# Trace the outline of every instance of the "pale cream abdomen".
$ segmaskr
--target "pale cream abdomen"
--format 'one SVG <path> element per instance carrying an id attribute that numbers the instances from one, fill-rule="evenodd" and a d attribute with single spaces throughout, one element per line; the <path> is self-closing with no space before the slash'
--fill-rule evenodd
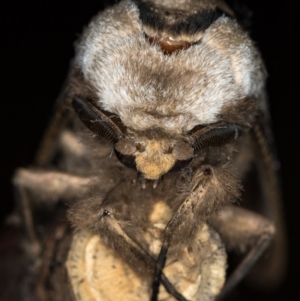
<path id="1" fill-rule="evenodd" d="M 76 300 L 93 301 L 108 301 L 112 300 L 125 301 L 133 301 L 150 300 L 151 294 L 151 282 L 142 279 L 131 269 L 129 265 L 117 256 L 113 251 L 106 248 L 99 236 L 89 232 L 85 229 L 74 234 L 72 243 L 67 262 L 67 269 Z M 192 250 L 185 245 L 177 259 L 169 255 L 164 273 L 177 290 L 182 294 L 190 301 L 203 301 L 214 300 L 221 290 L 225 281 L 226 257 L 225 250 L 217 234 L 207 225 L 207 224 L 203 223 L 198 227 L 198 231 L 194 241 Z M 145 237 L 150 246 L 149 249 L 154 253 L 158 253 L 160 249 L 161 243 L 159 237 L 166 224 L 166 216 L 169 216 L 170 211 L 163 202 L 159 202 L 154 206 L 154 210 L 149 217 L 153 225 L 145 231 Z M 162 285 L 160 286 L 159 301 L 174 301 L 175 299 L 166 292 Z"/>

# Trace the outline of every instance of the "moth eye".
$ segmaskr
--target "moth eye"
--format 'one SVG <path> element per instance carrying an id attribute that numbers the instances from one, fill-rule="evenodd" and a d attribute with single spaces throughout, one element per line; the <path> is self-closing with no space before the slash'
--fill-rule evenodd
<path id="1" fill-rule="evenodd" d="M 127 167 L 132 169 L 136 169 L 136 167 L 135 156 L 131 155 L 125 155 L 119 152 L 118 150 L 114 149 L 116 156 L 121 163 Z"/>
<path id="2" fill-rule="evenodd" d="M 140 143 L 138 143 L 134 146 L 136 146 L 136 150 L 140 152 L 144 152 L 145 151 L 145 147 Z"/>

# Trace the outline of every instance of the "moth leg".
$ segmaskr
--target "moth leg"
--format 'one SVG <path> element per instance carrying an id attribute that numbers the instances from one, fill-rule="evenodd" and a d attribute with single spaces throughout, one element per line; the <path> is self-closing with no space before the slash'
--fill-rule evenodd
<path id="1" fill-rule="evenodd" d="M 47 203 L 48 205 L 55 204 L 60 199 L 74 199 L 87 192 L 91 185 L 95 185 L 96 178 L 94 177 L 86 178 L 63 173 L 60 172 L 24 169 L 21 168 L 16 171 L 13 181 L 17 199 L 17 205 L 19 209 L 21 217 L 21 221 L 25 235 L 24 247 L 28 256 L 34 258 L 40 251 L 40 244 L 38 241 L 34 228 L 34 224 L 32 210 L 33 203 Z"/>
<path id="2" fill-rule="evenodd" d="M 218 167 L 214 168 L 210 166 L 203 166 L 197 170 L 191 182 L 190 191 L 189 195 L 181 202 L 177 210 L 169 222 L 164 231 L 163 241 L 160 253 L 157 259 L 153 282 L 153 289 L 151 301 L 157 301 L 162 271 L 165 265 L 168 251 L 171 246 L 182 243 L 189 239 L 193 239 L 193 234 L 200 220 L 205 220 L 207 215 L 211 215 L 215 211 L 216 211 L 222 202 L 233 202 L 239 194 L 240 187 L 238 182 L 227 167 Z"/>
<path id="3" fill-rule="evenodd" d="M 59 134 L 63 128 L 67 125 L 70 120 L 70 116 L 71 116 L 69 108 L 70 99 L 69 94 L 70 91 L 69 80 L 72 76 L 72 70 L 70 70 L 70 73 L 66 81 L 63 86 L 62 90 L 56 102 L 55 111 L 51 120 L 48 126 L 35 156 L 34 161 L 35 165 L 40 166 L 45 166 L 49 164 L 54 155 L 58 145 L 58 138 Z"/>
<path id="4" fill-rule="evenodd" d="M 25 234 L 25 238 L 22 242 L 26 254 L 29 258 L 33 258 L 39 254 L 41 250 L 40 244 L 37 238 L 36 232 L 34 228 L 34 223 L 33 219 L 30 199 L 28 194 L 24 188 L 18 186 L 15 190 L 15 198 L 17 205 L 17 212 L 15 212 L 13 216 L 10 216 L 8 221 L 18 225 L 21 225 L 23 230 Z"/>
<path id="5" fill-rule="evenodd" d="M 259 176 L 259 180 L 261 184 L 262 196 L 262 211 L 264 216 L 266 216 L 274 222 L 276 229 L 276 234 L 274 240 L 270 249 L 268 258 L 255 267 L 255 273 L 251 279 L 251 284 L 254 284 L 265 289 L 271 289 L 277 286 L 282 280 L 285 274 L 287 253 L 287 245 L 285 225 L 284 221 L 280 185 L 276 169 L 278 165 L 278 163 L 271 150 L 268 139 L 266 137 L 265 131 L 262 130 L 261 126 L 255 126 L 253 132 L 254 137 L 258 147 L 258 159 L 256 160 L 256 164 Z"/>
<path id="6" fill-rule="evenodd" d="M 157 259 L 156 266 L 154 273 L 154 277 L 152 287 L 152 294 L 151 301 L 157 301 L 158 299 L 159 288 L 162 277 L 162 272 L 166 262 L 168 250 L 171 244 L 172 235 L 174 234 L 179 227 L 184 221 L 187 216 L 190 209 L 193 203 L 195 198 L 191 197 L 184 200 L 180 206 L 177 211 L 169 222 L 164 231 L 164 236 L 162 246 L 159 255 Z M 192 196 L 197 188 L 206 186 L 204 173 L 201 173 L 198 184 L 193 189 L 191 194 Z M 203 195 L 199 196 L 203 198 Z"/>
<path id="7" fill-rule="evenodd" d="M 68 157 L 69 158 L 82 158 L 87 155 L 87 152 L 85 147 L 78 137 L 72 131 L 68 130 L 63 130 L 59 138 L 59 146 Z"/>
<path id="8" fill-rule="evenodd" d="M 217 300 L 221 300 L 246 276 L 249 271 L 270 245 L 275 235 L 275 227 L 272 221 L 258 214 L 242 208 L 233 206 L 228 206 L 221 211 L 218 215 L 214 216 L 211 223 L 213 227 L 217 230 L 226 246 L 230 249 L 234 249 L 244 253 L 249 250 L 248 254 L 244 258 L 229 278 Z"/>
<path id="9" fill-rule="evenodd" d="M 149 253 L 142 248 L 124 231 L 119 222 L 115 217 L 113 208 L 109 208 L 109 204 L 105 204 L 105 208 L 109 209 L 102 209 L 99 217 L 99 221 L 96 227 L 98 233 L 104 240 L 109 247 L 115 250 L 122 250 L 119 253 L 122 258 L 127 262 L 139 273 L 144 273 L 152 275 L 154 271 L 155 267 L 155 261 Z M 176 300 L 181 301 L 187 301 L 174 287 L 162 272 L 161 278 L 161 282 L 165 288 L 167 292 L 171 294 Z M 128 256 L 129 253 L 132 256 Z"/>
<path id="10" fill-rule="evenodd" d="M 100 177 L 96 176 L 86 176 L 88 177 L 74 175 L 57 171 L 50 171 L 20 168 L 16 172 L 14 176 L 13 181 L 14 185 L 18 188 L 22 188 L 26 190 L 32 194 L 38 196 L 38 203 L 45 201 L 49 204 L 49 202 L 56 203 L 60 199 L 66 199 L 70 200 L 80 197 L 89 191 L 90 187 L 99 181 L 104 180 Z"/>

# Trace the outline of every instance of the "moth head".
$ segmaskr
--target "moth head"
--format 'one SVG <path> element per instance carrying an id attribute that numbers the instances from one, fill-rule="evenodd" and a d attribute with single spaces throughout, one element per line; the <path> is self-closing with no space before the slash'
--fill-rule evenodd
<path id="1" fill-rule="evenodd" d="M 95 134 L 105 138 L 113 144 L 116 156 L 119 160 L 122 163 L 127 167 L 136 169 L 145 179 L 154 180 L 158 180 L 165 174 L 169 172 L 179 170 L 187 166 L 200 151 L 207 148 L 215 147 L 219 147 L 229 142 L 237 139 L 243 132 L 243 128 L 237 125 L 231 124 L 216 124 L 208 126 L 197 126 L 193 129 L 182 136 L 170 136 L 161 129 L 157 128 L 153 128 L 146 131 L 135 131 L 126 127 L 118 116 L 100 109 L 96 107 L 88 100 L 75 97 L 73 101 L 73 107 L 78 116 L 85 125 L 89 129 Z"/>
<path id="2" fill-rule="evenodd" d="M 142 174 L 144 178 L 152 180 L 158 180 L 164 174 L 172 170 L 177 170 L 185 166 L 191 161 L 194 156 L 193 148 L 187 142 L 169 138 L 164 135 L 156 134 L 160 131 L 156 129 L 149 130 L 148 133 L 136 131 L 129 131 L 127 127 L 123 124 L 120 118 L 116 115 L 97 108 L 88 100 L 75 97 L 73 100 L 73 107 L 78 116 L 88 129 L 97 135 L 105 138 L 113 144 L 116 156 L 124 165 L 130 168 L 134 168 Z"/>
<path id="3" fill-rule="evenodd" d="M 145 179 L 158 180 L 163 175 L 171 171 L 179 170 L 189 164 L 192 160 L 194 156 L 193 148 L 187 143 L 183 141 L 174 140 L 166 138 L 151 138 L 141 135 L 137 140 L 134 136 L 131 138 L 126 138 L 119 141 L 115 146 L 115 151 L 118 158 L 123 164 L 129 167 L 134 167 L 142 174 Z M 151 131 L 157 131 L 155 128 Z"/>

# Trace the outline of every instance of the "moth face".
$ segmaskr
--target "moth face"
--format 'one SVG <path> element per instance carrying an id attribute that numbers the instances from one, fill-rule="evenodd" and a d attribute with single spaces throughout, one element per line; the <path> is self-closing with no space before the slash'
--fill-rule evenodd
<path id="1" fill-rule="evenodd" d="M 189 144 L 182 141 L 176 141 L 169 139 L 149 139 L 145 138 L 137 139 L 124 138 L 115 145 L 115 151 L 118 158 L 125 166 L 138 169 L 137 170 L 142 174 L 145 179 L 158 180 L 163 175 L 172 170 L 177 170 L 186 166 L 191 161 L 194 156 L 194 150 Z"/>

